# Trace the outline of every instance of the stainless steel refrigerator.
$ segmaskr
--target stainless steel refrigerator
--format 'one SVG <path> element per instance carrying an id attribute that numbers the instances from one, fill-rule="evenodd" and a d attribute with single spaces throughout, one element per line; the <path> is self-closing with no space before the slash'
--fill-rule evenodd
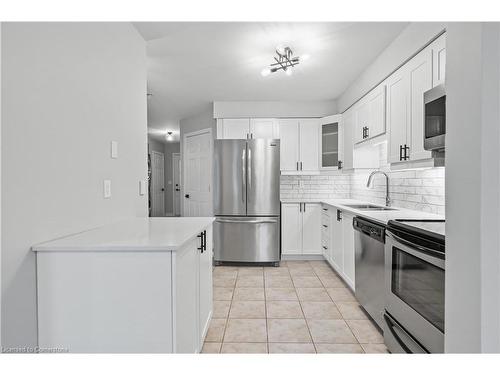
<path id="1" fill-rule="evenodd" d="M 216 140 L 214 170 L 215 175 L 214 202 L 214 211 L 216 218 L 214 225 L 214 260 L 217 265 L 223 262 L 253 262 L 260 263 L 269 262 L 278 263 L 280 258 L 280 140 L 251 139 L 249 140 Z"/>

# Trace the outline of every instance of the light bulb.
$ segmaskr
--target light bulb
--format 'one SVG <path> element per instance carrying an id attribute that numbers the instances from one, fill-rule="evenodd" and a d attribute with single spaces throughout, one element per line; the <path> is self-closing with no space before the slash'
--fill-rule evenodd
<path id="1" fill-rule="evenodd" d="M 285 69 L 285 72 L 287 76 L 291 76 L 293 72 L 291 67 L 289 67 Z"/>
<path id="2" fill-rule="evenodd" d="M 261 75 L 264 76 L 268 76 L 271 72 L 270 68 L 265 68 L 261 71 Z"/>

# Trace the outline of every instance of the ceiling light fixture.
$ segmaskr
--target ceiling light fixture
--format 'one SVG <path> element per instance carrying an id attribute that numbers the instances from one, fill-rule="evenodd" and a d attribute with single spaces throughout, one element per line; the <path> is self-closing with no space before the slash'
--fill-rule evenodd
<path id="1" fill-rule="evenodd" d="M 167 131 L 167 135 L 166 137 L 167 141 L 172 141 L 173 139 L 172 133 L 170 130 L 168 133 Z"/>
<path id="2" fill-rule="evenodd" d="M 272 73 L 282 70 L 289 76 L 292 75 L 293 69 L 294 66 L 299 64 L 300 62 L 308 59 L 310 55 L 305 55 L 301 58 L 297 56 L 298 57 L 293 57 L 293 52 L 290 47 L 284 47 L 278 46 L 275 51 L 277 56 L 274 57 L 275 62 L 271 64 L 267 67 L 262 70 L 261 73 L 262 76 L 267 76 Z"/>

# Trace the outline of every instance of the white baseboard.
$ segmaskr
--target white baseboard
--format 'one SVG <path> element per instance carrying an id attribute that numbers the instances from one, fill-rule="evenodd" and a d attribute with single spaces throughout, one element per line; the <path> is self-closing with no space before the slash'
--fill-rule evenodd
<path id="1" fill-rule="evenodd" d="M 281 259 L 286 261 L 287 260 L 325 260 L 324 256 L 321 254 L 282 254 Z"/>

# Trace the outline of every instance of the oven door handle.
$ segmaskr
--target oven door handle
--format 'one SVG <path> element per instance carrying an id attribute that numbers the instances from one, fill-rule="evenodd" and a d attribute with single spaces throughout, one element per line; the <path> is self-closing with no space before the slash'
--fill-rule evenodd
<path id="1" fill-rule="evenodd" d="M 425 254 L 441 259 L 445 260 L 445 257 L 443 253 L 423 246 L 418 244 L 413 243 L 398 236 L 389 230 L 386 230 L 386 235 L 398 242 L 418 251 Z"/>
<path id="2" fill-rule="evenodd" d="M 406 353 L 410 354 L 414 353 L 404 342 L 397 333 L 394 328 L 396 326 L 404 332 L 404 329 L 398 324 L 389 317 L 387 313 L 383 313 L 383 317 L 392 335 L 397 342 L 405 352 Z M 429 353 L 429 352 L 409 336 L 408 336 L 415 345 L 424 353 Z"/>

